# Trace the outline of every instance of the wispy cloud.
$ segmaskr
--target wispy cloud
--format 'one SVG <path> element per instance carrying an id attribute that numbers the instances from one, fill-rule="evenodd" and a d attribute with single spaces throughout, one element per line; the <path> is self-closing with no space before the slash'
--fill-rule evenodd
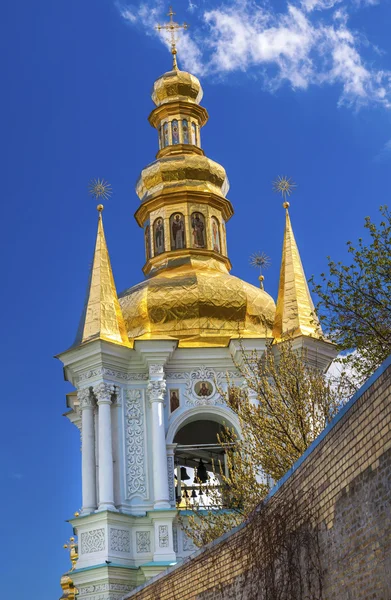
<path id="1" fill-rule="evenodd" d="M 382 162 L 391 161 L 391 139 L 385 143 L 383 147 L 377 155 L 375 156 L 374 161 L 377 162 Z"/>
<path id="2" fill-rule="evenodd" d="M 13 472 L 15 473 L 11 473 L 10 477 L 15 480 L 19 480 L 23 478 L 23 474 L 18 472 Z"/>
<path id="3" fill-rule="evenodd" d="M 262 4 L 253 0 L 234 0 L 213 6 L 208 1 L 206 10 L 198 8 L 199 22 L 188 32 L 181 35 L 178 41 L 181 62 L 186 69 L 203 76 L 224 77 L 235 71 L 256 73 L 264 87 L 273 91 L 286 82 L 294 89 L 305 89 L 312 85 L 337 85 L 341 88 L 340 103 L 356 107 L 373 103 L 391 109 L 391 72 L 373 66 L 373 56 L 380 60 L 380 53 L 363 36 L 349 28 L 349 10 L 358 10 L 359 6 L 374 4 L 373 0 L 354 0 L 349 4 L 340 0 L 299 0 L 287 3 L 285 12 L 277 12 L 268 1 Z M 166 6 L 159 0 L 134 5 L 121 5 L 120 10 L 123 17 L 133 26 L 143 26 L 150 34 L 154 32 L 153 25 L 164 17 Z M 189 0 L 189 10 L 194 10 L 194 4 Z M 167 39 L 161 35 L 162 43 L 168 44 Z"/>

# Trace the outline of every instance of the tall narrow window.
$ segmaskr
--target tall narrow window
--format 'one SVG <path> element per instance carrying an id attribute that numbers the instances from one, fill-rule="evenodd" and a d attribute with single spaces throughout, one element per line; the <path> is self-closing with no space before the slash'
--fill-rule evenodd
<path id="1" fill-rule="evenodd" d="M 211 231 L 212 243 L 212 247 L 215 252 L 221 253 L 220 233 L 220 229 L 219 222 L 216 217 L 212 217 L 211 222 Z"/>
<path id="2" fill-rule="evenodd" d="M 193 145 L 197 145 L 197 130 L 196 125 L 197 124 L 193 123 L 191 125 L 191 138 L 192 138 L 191 142 Z"/>
<path id="3" fill-rule="evenodd" d="M 163 219 L 159 217 L 154 223 L 153 227 L 154 243 L 154 255 L 158 255 L 165 251 L 164 236 L 164 228 Z"/>
<path id="4" fill-rule="evenodd" d="M 163 143 L 164 147 L 169 145 L 169 133 L 168 124 L 166 121 L 163 126 Z"/>
<path id="5" fill-rule="evenodd" d="M 205 227 L 205 220 L 203 214 L 196 212 L 191 215 L 192 238 L 192 248 L 205 248 L 206 244 Z"/>
<path id="6" fill-rule="evenodd" d="M 183 141 L 184 144 L 188 144 L 189 142 L 189 136 L 188 125 L 188 121 L 185 119 L 183 119 L 182 123 Z"/>
<path id="7" fill-rule="evenodd" d="M 173 145 L 179 144 L 179 133 L 178 122 L 177 120 L 173 120 L 171 124 L 172 142 Z"/>
<path id="8" fill-rule="evenodd" d="M 162 131 L 162 127 L 160 124 L 158 132 L 159 140 L 159 146 L 160 150 L 164 145 L 163 142 Z"/>
<path id="9" fill-rule="evenodd" d="M 146 258 L 147 262 L 149 260 L 151 256 L 150 247 L 150 227 L 148 224 L 145 229 L 145 240 L 146 254 Z"/>

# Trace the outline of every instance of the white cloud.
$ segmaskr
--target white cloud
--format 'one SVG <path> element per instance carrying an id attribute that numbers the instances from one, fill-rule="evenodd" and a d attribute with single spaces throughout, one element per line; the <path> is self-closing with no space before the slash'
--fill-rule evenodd
<path id="1" fill-rule="evenodd" d="M 374 161 L 377 162 L 385 162 L 389 160 L 391 160 L 391 139 L 385 143 L 383 147 L 377 155 L 375 156 Z"/>
<path id="2" fill-rule="evenodd" d="M 340 85 L 341 91 L 340 103 L 358 106 L 369 104 L 376 104 L 391 108 L 391 72 L 375 68 L 365 60 L 363 52 L 376 54 L 377 49 L 369 44 L 364 36 L 353 31 L 348 27 L 349 4 L 340 5 L 342 0 L 298 0 L 294 3 L 288 3 L 285 12 L 277 13 L 269 3 L 262 5 L 253 0 L 233 0 L 229 4 L 225 2 L 200 13 L 203 21 L 178 38 L 179 58 L 184 67 L 198 75 L 223 77 L 235 71 L 255 72 L 265 87 L 272 90 L 287 82 L 294 89 L 305 89 L 311 85 Z M 121 7 L 121 14 L 132 25 L 141 25 L 147 28 L 149 33 L 153 32 L 153 26 L 164 14 L 163 5 L 160 0 L 151 4 L 142 3 L 137 8 Z M 167 37 L 160 34 L 163 42 L 168 45 Z M 365 0 L 366 5 L 371 4 L 374 0 Z M 357 10 L 357 0 L 352 0 Z"/>

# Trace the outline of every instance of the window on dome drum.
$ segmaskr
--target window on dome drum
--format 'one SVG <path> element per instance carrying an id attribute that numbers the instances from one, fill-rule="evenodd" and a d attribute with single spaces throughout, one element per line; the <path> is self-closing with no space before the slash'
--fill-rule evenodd
<path id="1" fill-rule="evenodd" d="M 187 144 L 189 143 L 189 139 L 188 122 L 186 119 L 183 119 L 182 124 L 183 143 Z"/>
<path id="2" fill-rule="evenodd" d="M 146 258 L 147 262 L 151 257 L 150 246 L 150 227 L 148 224 L 145 228 L 145 240 L 146 254 Z"/>
<path id="3" fill-rule="evenodd" d="M 153 226 L 154 244 L 154 255 L 158 255 L 165 251 L 164 236 L 164 226 L 163 219 L 159 217 L 155 221 Z"/>
<path id="4" fill-rule="evenodd" d="M 192 239 L 192 244 L 193 248 L 206 248 L 205 233 L 206 235 L 205 228 L 205 218 L 200 212 L 196 212 L 191 215 Z"/>
<path id="5" fill-rule="evenodd" d="M 179 133 L 178 122 L 177 120 L 173 120 L 171 124 L 172 142 L 173 145 L 179 144 Z"/>
<path id="6" fill-rule="evenodd" d="M 216 217 L 212 217 L 211 220 L 211 231 L 212 247 L 215 252 L 221 253 L 220 232 L 220 227 L 218 219 Z"/>
<path id="7" fill-rule="evenodd" d="M 162 132 L 162 128 L 160 124 L 158 131 L 159 143 L 159 148 L 162 148 L 163 146 Z"/>
<path id="8" fill-rule="evenodd" d="M 191 126 L 191 142 L 193 145 L 197 145 L 197 128 L 195 123 L 192 123 Z"/>
<path id="9" fill-rule="evenodd" d="M 169 131 L 168 124 L 166 121 L 163 125 L 163 146 L 165 147 L 169 145 Z"/>
<path id="10" fill-rule="evenodd" d="M 182 249 L 186 247 L 185 224 L 184 218 L 183 214 L 179 213 L 173 213 L 170 218 L 170 226 L 171 246 L 171 250 L 177 250 Z"/>

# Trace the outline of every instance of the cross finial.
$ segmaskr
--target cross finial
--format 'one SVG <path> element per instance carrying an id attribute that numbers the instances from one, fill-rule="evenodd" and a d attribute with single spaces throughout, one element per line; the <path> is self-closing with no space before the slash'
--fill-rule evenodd
<path id="1" fill-rule="evenodd" d="M 173 11 L 172 6 L 170 6 L 168 15 L 170 18 L 169 22 L 164 25 L 159 24 L 154 28 L 159 31 L 164 30 L 168 32 L 170 36 L 171 44 L 171 52 L 173 56 L 173 68 L 178 69 L 177 61 L 176 57 L 177 53 L 176 43 L 177 41 L 176 32 L 180 29 L 188 30 L 188 24 L 184 23 L 181 25 L 177 23 L 173 20 L 173 17 L 176 13 Z"/>
<path id="2" fill-rule="evenodd" d="M 75 568 L 78 557 L 78 547 L 74 537 L 70 537 L 69 541 L 65 544 L 64 544 L 63 548 L 68 550 L 70 554 L 70 558 L 72 566 L 71 570 L 72 572 Z"/>

